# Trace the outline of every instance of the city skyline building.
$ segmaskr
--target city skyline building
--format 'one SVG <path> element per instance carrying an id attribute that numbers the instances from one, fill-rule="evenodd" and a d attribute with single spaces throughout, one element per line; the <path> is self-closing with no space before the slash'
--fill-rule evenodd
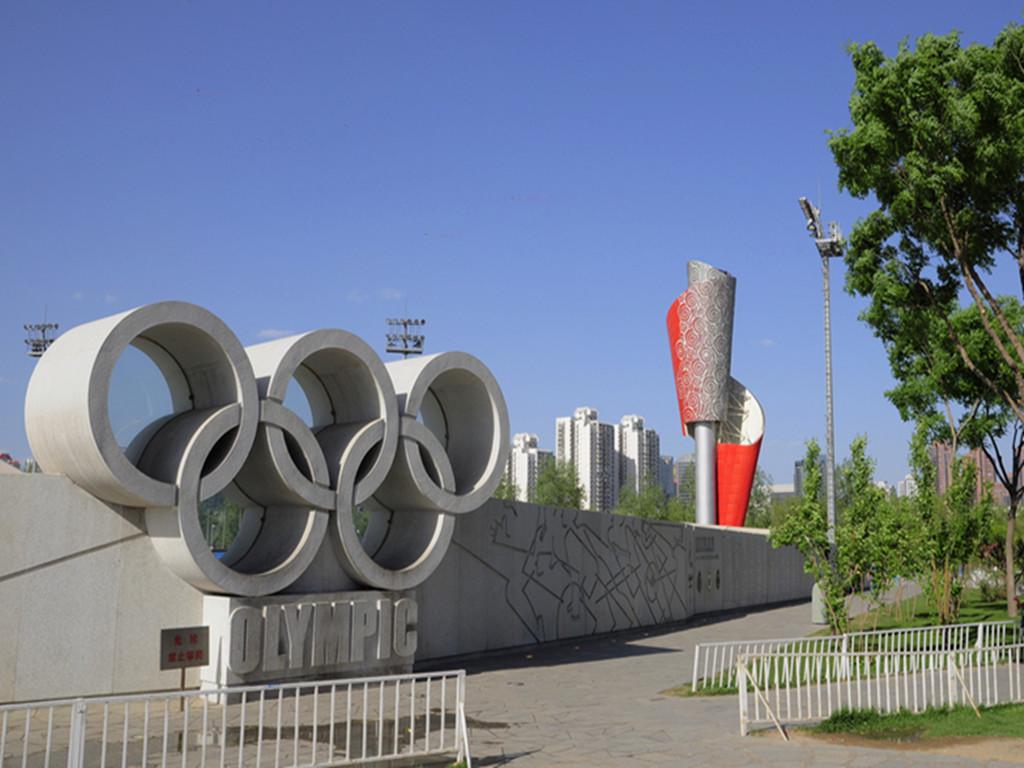
<path id="1" fill-rule="evenodd" d="M 667 455 L 662 455 L 659 457 L 658 472 L 658 480 L 663 492 L 667 498 L 673 498 L 677 496 L 677 489 L 674 476 L 674 457 Z"/>
<path id="2" fill-rule="evenodd" d="M 536 495 L 537 478 L 546 463 L 554 460 L 554 453 L 539 448 L 539 439 L 536 434 L 526 433 L 518 433 L 513 436 L 513 442 L 508 461 L 507 478 L 514 491 L 515 500 L 533 502 Z"/>
<path id="3" fill-rule="evenodd" d="M 992 501 L 1001 506 L 1009 506 L 1009 496 L 1005 488 L 998 479 L 993 462 L 981 448 L 975 448 L 968 455 L 977 467 L 975 498 L 979 501 L 983 498 L 986 490 L 991 489 Z"/>
<path id="4" fill-rule="evenodd" d="M 674 477 L 676 485 L 676 496 L 688 505 L 695 503 L 695 453 L 689 453 L 677 458 L 674 465 Z"/>
<path id="5" fill-rule="evenodd" d="M 793 487 L 794 495 L 802 497 L 804 492 L 804 486 L 806 479 L 805 459 L 799 459 L 794 462 L 793 481 Z M 823 455 L 819 457 L 819 469 L 821 481 L 821 489 L 824 490 L 825 467 L 825 458 Z"/>
<path id="6" fill-rule="evenodd" d="M 794 496 L 803 497 L 803 489 L 805 476 L 804 467 L 804 460 L 801 459 L 794 462 L 793 485 Z"/>
<path id="7" fill-rule="evenodd" d="M 981 448 L 975 448 L 962 455 L 976 466 L 974 502 L 980 502 L 987 489 L 991 488 L 992 498 L 995 503 L 1005 506 L 1009 504 L 1009 497 L 1004 486 L 999 482 L 993 463 Z M 953 474 L 954 453 L 950 443 L 933 443 L 927 451 L 936 471 L 936 489 L 939 494 L 944 494 L 952 484 Z"/>
<path id="8" fill-rule="evenodd" d="M 555 418 L 555 451 L 542 450 L 538 436 L 532 433 L 514 434 L 506 476 L 517 500 L 534 500 L 537 478 L 547 460 L 573 465 L 584 496 L 582 507 L 595 511 L 612 511 L 618 503 L 622 489 L 627 486 L 638 492 L 643 489 L 643 477 L 650 477 L 668 498 L 677 498 L 689 505 L 695 504 L 695 453 L 688 453 L 678 457 L 659 454 L 660 438 L 656 430 L 647 428 L 645 417 L 634 414 L 625 415 L 614 425 L 600 422 L 598 409 L 580 406 L 574 410 L 573 415 Z"/>
<path id="9" fill-rule="evenodd" d="M 646 428 L 644 418 L 635 414 L 623 416 L 615 428 L 614 437 L 618 468 L 618 489 L 629 487 L 638 494 L 647 482 L 660 482 L 660 439 L 656 431 Z"/>
<path id="10" fill-rule="evenodd" d="M 559 417 L 556 421 L 556 460 L 573 465 L 583 491 L 583 508 L 593 511 L 611 512 L 618 502 L 618 455 L 615 449 L 615 430 L 612 425 L 600 422 L 597 409 L 587 407 L 576 408 L 572 417 Z"/>
<path id="11" fill-rule="evenodd" d="M 897 483 L 896 494 L 898 498 L 906 498 L 916 496 L 918 489 L 917 483 L 913 475 L 907 474 L 904 478 Z"/>
<path id="12" fill-rule="evenodd" d="M 947 443 L 934 443 L 928 448 L 928 453 L 936 472 L 936 489 L 939 494 L 944 494 L 952 484 L 954 451 L 951 445 Z"/>

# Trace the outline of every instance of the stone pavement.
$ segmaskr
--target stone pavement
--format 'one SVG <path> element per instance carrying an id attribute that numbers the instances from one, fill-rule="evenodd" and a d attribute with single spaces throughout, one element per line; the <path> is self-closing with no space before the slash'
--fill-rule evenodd
<path id="1" fill-rule="evenodd" d="M 736 696 L 680 698 L 659 693 L 689 680 L 695 643 L 717 640 L 800 636 L 814 632 L 808 602 L 784 607 L 701 618 L 674 630 L 643 632 L 586 640 L 574 644 L 540 648 L 467 663 L 467 709 L 474 766 L 589 768 L 597 766 L 827 766 L 995 766 L 1009 763 L 972 761 L 963 757 L 921 752 L 840 746 L 822 743 L 784 743 L 775 732 L 740 738 Z"/>

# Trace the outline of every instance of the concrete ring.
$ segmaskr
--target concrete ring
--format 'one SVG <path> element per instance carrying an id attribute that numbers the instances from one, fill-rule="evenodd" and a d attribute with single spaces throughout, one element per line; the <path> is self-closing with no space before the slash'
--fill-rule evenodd
<path id="1" fill-rule="evenodd" d="M 399 473 L 408 476 L 410 482 L 386 489 L 395 506 L 403 508 L 424 508 L 460 514 L 476 510 L 489 498 L 501 480 L 509 453 L 509 422 L 506 404 L 496 380 L 487 367 L 475 357 L 462 352 L 446 352 L 422 358 L 391 363 L 386 366 L 402 406 L 403 428 L 420 418 L 422 425 L 436 437 L 447 456 L 452 468 L 455 485 L 452 491 L 437 483 L 436 471 L 430 472 L 424 462 L 422 433 L 411 434 L 399 447 L 396 463 L 404 465 Z"/>
<path id="2" fill-rule="evenodd" d="M 264 506 L 263 514 L 251 515 L 247 509 L 239 537 L 221 560 L 211 550 L 200 523 L 201 470 L 216 447 L 240 426 L 240 409 L 236 406 L 226 406 L 208 415 L 194 432 L 181 461 L 177 475 L 179 494 L 177 506 L 149 507 L 145 512 L 147 528 L 155 549 L 167 567 L 178 576 L 202 591 L 249 596 L 262 596 L 280 592 L 296 581 L 309 567 L 321 546 L 327 531 L 329 512 L 306 504 L 277 474 L 265 472 L 266 451 L 253 450 L 239 474 L 229 483 Z M 304 436 L 300 432 L 294 441 L 311 472 L 313 483 L 327 483 L 327 469 L 318 445 L 309 433 Z M 244 486 L 258 477 L 257 488 Z M 296 516 L 304 511 L 304 518 L 298 526 Z M 257 439 L 256 443 L 266 446 L 266 441 Z"/>
<path id="3" fill-rule="evenodd" d="M 399 413 L 393 385 L 382 361 L 368 344 L 357 336 L 339 329 L 322 329 L 249 347 L 245 349 L 251 360 L 261 395 L 267 403 L 283 403 L 290 384 L 293 380 L 301 387 L 310 406 L 313 431 L 324 452 L 330 474 L 330 487 L 336 488 L 340 459 L 348 444 L 363 427 L 378 420 L 383 422 L 383 434 L 371 457 L 360 465 L 357 478 L 357 496 L 366 499 L 382 484 L 390 469 L 396 452 L 399 435 Z M 290 462 L 283 440 L 274 439 L 269 449 L 279 467 Z M 329 508 L 335 506 L 332 493 Z"/>
<path id="4" fill-rule="evenodd" d="M 156 469 L 155 475 L 141 471 L 118 444 L 111 426 L 108 399 L 112 373 L 120 356 L 130 344 L 147 354 L 159 368 L 169 388 L 179 430 L 185 421 L 194 424 L 203 418 L 178 419 L 189 412 L 200 414 L 232 404 L 240 405 L 239 422 L 231 444 L 203 479 L 203 492 L 211 495 L 227 485 L 244 463 L 255 436 L 259 418 L 258 393 L 250 362 L 237 338 L 219 318 L 201 307 L 182 302 L 160 302 L 77 326 L 56 339 L 34 369 L 26 397 L 26 429 L 33 454 L 43 468 L 62 472 L 90 493 L 108 502 L 135 507 L 168 506 L 175 504 L 177 488 L 170 479 L 179 468 L 176 461 Z M 165 428 L 166 419 L 154 423 L 141 435 L 148 441 Z"/>
<path id="5" fill-rule="evenodd" d="M 364 459 L 382 439 L 385 426 L 377 421 L 361 429 L 347 445 L 339 463 L 335 527 L 340 545 L 339 560 L 348 577 L 368 587 L 392 591 L 407 590 L 419 585 L 439 566 L 450 544 L 454 531 L 454 517 L 431 509 L 403 508 L 386 508 L 372 518 L 364 537 L 360 537 L 356 529 L 354 513 L 358 502 L 356 472 Z M 433 448 L 428 448 L 428 456 L 442 486 L 454 488 L 454 476 L 439 443 L 435 439 Z M 401 469 L 396 463 L 376 498 L 400 480 L 394 474 Z M 366 550 L 369 543 L 373 553 Z"/>

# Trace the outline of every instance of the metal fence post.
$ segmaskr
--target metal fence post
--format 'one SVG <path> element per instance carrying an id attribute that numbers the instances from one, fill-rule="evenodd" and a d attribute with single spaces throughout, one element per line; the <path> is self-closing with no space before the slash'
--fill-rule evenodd
<path id="1" fill-rule="evenodd" d="M 698 666 L 701 649 L 701 644 L 695 644 L 694 651 L 694 655 L 693 672 L 691 680 L 691 690 L 696 691 L 698 688 Z"/>
<path id="2" fill-rule="evenodd" d="M 71 718 L 69 738 L 67 768 L 83 768 L 85 753 L 85 734 L 87 706 L 84 700 L 80 698 L 74 701 L 71 710 Z"/>
<path id="3" fill-rule="evenodd" d="M 739 710 L 740 736 L 747 736 L 747 709 L 748 705 L 747 698 L 747 672 L 745 656 L 740 656 L 737 665 L 737 679 L 739 691 Z"/>
<path id="4" fill-rule="evenodd" d="M 947 655 L 947 706 L 952 707 L 955 705 L 956 701 L 955 697 L 956 693 L 955 681 L 955 661 L 953 652 Z"/>
<path id="5" fill-rule="evenodd" d="M 840 675 L 848 677 L 850 673 L 849 667 L 848 648 L 849 634 L 843 634 L 841 640 L 841 660 Z"/>
<path id="6" fill-rule="evenodd" d="M 469 744 L 468 731 L 465 712 L 465 670 L 459 671 L 458 684 L 457 721 L 457 732 L 458 754 L 457 761 L 465 763 L 466 768 L 472 768 L 472 763 Z"/>

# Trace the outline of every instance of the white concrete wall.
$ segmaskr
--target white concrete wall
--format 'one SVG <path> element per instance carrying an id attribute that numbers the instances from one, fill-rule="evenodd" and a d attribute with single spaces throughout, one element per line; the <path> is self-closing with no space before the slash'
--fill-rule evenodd
<path id="1" fill-rule="evenodd" d="M 138 512 L 122 512 L 99 501 L 61 476 L 36 474 L 0 475 L 0 702 L 178 688 L 179 671 L 159 672 L 159 628 L 201 624 L 203 596 L 165 569 L 152 548 Z M 189 684 L 199 684 L 196 672 L 189 672 Z"/>
<path id="2" fill-rule="evenodd" d="M 803 571 L 801 555 L 792 549 L 773 550 L 764 531 L 685 525 L 491 499 L 482 509 L 458 519 L 452 547 L 439 569 L 417 592 L 420 611 L 419 660 L 434 659 L 677 621 L 702 613 L 739 608 L 810 597 L 812 581 Z"/>
<path id="3" fill-rule="evenodd" d="M 478 511 L 458 517 L 453 544 L 438 571 L 416 591 L 420 661 L 677 621 L 699 613 L 808 597 L 812 586 L 794 550 L 772 550 L 763 532 L 660 523 L 613 515 L 491 500 Z M 167 570 L 153 550 L 138 512 L 104 505 L 60 475 L 0 475 L 0 702 L 177 688 L 178 671 L 159 672 L 159 629 L 203 624 L 203 596 Z M 187 685 L 199 685 L 198 672 L 191 670 Z"/>

